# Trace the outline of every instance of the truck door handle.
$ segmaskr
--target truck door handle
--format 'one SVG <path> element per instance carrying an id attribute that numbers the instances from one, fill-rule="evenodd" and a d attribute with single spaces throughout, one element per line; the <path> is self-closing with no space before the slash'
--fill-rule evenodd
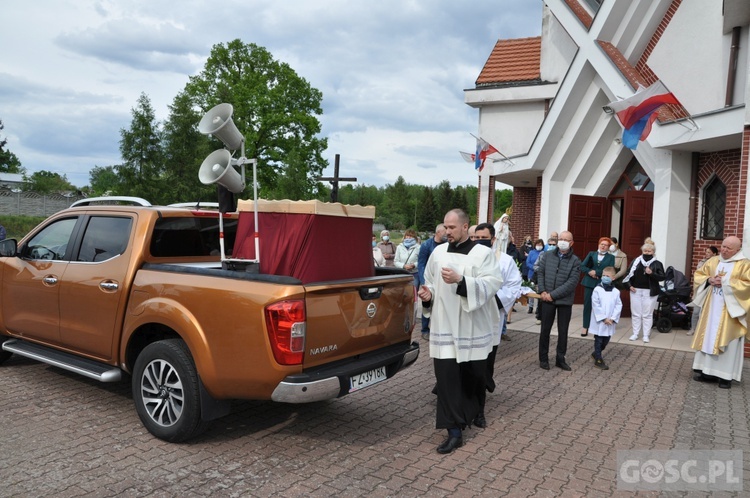
<path id="1" fill-rule="evenodd" d="M 101 282 L 99 285 L 102 290 L 109 291 L 114 291 L 118 290 L 119 286 L 118 283 L 110 281 L 104 281 L 106 282 Z"/>
<path id="2" fill-rule="evenodd" d="M 53 285 L 57 284 L 58 280 L 57 277 L 53 276 L 47 276 L 43 278 L 43 282 L 48 285 Z"/>

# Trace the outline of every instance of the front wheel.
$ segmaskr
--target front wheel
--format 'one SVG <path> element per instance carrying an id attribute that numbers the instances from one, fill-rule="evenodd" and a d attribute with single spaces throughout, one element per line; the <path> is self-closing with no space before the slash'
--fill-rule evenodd
<path id="1" fill-rule="evenodd" d="M 179 339 L 169 339 L 152 343 L 143 350 L 135 362 L 132 380 L 132 392 L 137 412 L 141 421 L 148 431 L 158 438 L 170 442 L 182 442 L 196 436 L 205 430 L 206 426 L 201 417 L 200 400 L 200 386 L 195 364 L 185 343 Z"/>

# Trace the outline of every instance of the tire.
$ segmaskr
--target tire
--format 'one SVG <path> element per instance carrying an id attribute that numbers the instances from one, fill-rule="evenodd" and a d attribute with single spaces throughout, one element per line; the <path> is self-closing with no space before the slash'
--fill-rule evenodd
<path id="1" fill-rule="evenodd" d="M 671 331 L 672 329 L 672 324 L 670 319 L 665 317 L 663 317 L 658 320 L 656 324 L 657 330 L 662 333 L 667 333 Z"/>
<path id="2" fill-rule="evenodd" d="M 132 392 L 136 410 L 141 421 L 148 431 L 157 438 L 170 442 L 182 442 L 199 435 L 208 425 L 201 419 L 200 386 L 197 371 L 191 355 L 185 343 L 179 339 L 169 339 L 152 343 L 143 350 L 135 362 L 132 379 Z"/>

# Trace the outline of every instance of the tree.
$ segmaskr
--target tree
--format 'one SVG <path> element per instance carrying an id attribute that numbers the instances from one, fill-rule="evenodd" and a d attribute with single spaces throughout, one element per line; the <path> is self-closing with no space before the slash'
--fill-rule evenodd
<path id="1" fill-rule="evenodd" d="M 505 189 L 503 190 L 496 190 L 495 199 L 494 220 L 499 219 L 512 205 L 512 189 Z"/>
<path id="2" fill-rule="evenodd" d="M 26 174 L 26 169 L 21 166 L 21 163 L 17 156 L 6 148 L 7 144 L 7 139 L 0 138 L 0 173 Z M 0 132 L 4 129 L 4 125 L 0 119 Z"/>
<path id="3" fill-rule="evenodd" d="M 403 229 L 412 225 L 414 218 L 414 204 L 409 195 L 409 190 L 403 177 L 399 176 L 393 185 L 386 185 L 383 206 L 383 215 L 389 218 L 394 229 Z"/>
<path id="4" fill-rule="evenodd" d="M 30 176 L 24 175 L 25 186 L 22 188 L 26 191 L 31 191 L 42 194 L 59 193 L 67 193 L 78 189 L 68 182 L 66 175 L 62 175 L 52 172 L 43 170 L 34 173 Z"/>
<path id="5" fill-rule="evenodd" d="M 425 232 L 432 232 L 438 223 L 442 222 L 442 215 L 439 215 L 436 208 L 432 190 L 430 187 L 424 187 L 417 215 L 417 230 Z M 440 221 L 438 221 L 438 217 L 440 217 Z"/>
<path id="6" fill-rule="evenodd" d="M 317 194 L 311 181 L 306 181 L 302 192 L 297 184 L 292 191 L 285 190 L 293 185 L 282 181 L 283 187 L 279 187 L 280 176 L 288 172 L 298 175 L 303 172 L 309 180 L 319 176 L 326 164 L 321 155 L 327 146 L 327 140 L 316 136 L 322 129 L 317 116 L 322 114 L 322 93 L 314 88 L 288 65 L 274 59 L 265 48 L 236 39 L 226 44 L 215 44 L 201 74 L 191 77 L 184 91 L 194 105 L 205 111 L 222 102 L 231 103 L 234 108 L 233 120 L 245 138 L 245 155 L 249 158 L 257 158 L 260 196 L 272 195 L 290 197 L 302 195 L 308 200 Z"/>
<path id="7" fill-rule="evenodd" d="M 199 132 L 196 126 L 202 115 L 193 108 L 190 96 L 181 91 L 174 99 L 173 103 L 169 106 L 170 114 L 163 127 L 163 151 L 165 160 L 164 185 L 164 203 L 169 203 L 195 201 L 204 201 L 217 202 L 217 189 L 215 185 L 203 186 L 198 177 L 199 169 L 202 162 L 212 149 L 212 145 L 207 137 Z"/>
<path id="8" fill-rule="evenodd" d="M 141 93 L 136 106 L 131 110 L 132 118 L 130 130 L 121 129 L 120 152 L 125 164 L 115 166 L 120 177 L 125 195 L 140 196 L 155 204 L 159 203 L 163 194 L 162 182 L 160 177 L 164 169 L 159 125 L 155 118 L 155 113 L 149 98 L 145 93 Z"/>
<path id="9" fill-rule="evenodd" d="M 118 174 L 115 166 L 109 166 L 105 167 L 95 166 L 89 173 L 90 194 L 94 196 L 111 195 L 120 195 L 122 187 L 121 180 Z"/>
<path id="10" fill-rule="evenodd" d="M 441 218 L 442 219 L 446 213 L 455 207 L 452 204 L 452 189 L 448 181 L 443 180 L 434 191 L 434 196 L 436 205 Z"/>

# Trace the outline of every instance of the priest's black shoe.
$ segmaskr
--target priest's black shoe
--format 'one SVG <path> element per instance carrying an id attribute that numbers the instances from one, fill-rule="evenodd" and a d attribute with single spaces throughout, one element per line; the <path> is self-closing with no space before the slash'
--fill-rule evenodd
<path id="1" fill-rule="evenodd" d="M 556 367 L 557 367 L 565 371 L 571 371 L 572 369 L 565 361 L 561 361 L 559 359 L 556 363 Z"/>
<path id="2" fill-rule="evenodd" d="M 483 413 L 476 416 L 473 422 L 473 425 L 477 427 L 482 429 L 487 427 L 487 422 L 484 414 Z"/>
<path id="3" fill-rule="evenodd" d="M 451 453 L 454 449 L 459 448 L 463 445 L 462 437 L 449 436 L 437 449 L 437 452 L 441 454 L 446 454 Z"/>
<path id="4" fill-rule="evenodd" d="M 726 389 L 730 389 L 731 387 L 731 381 L 729 380 L 720 379 L 718 385 L 719 388 Z"/>
<path id="5" fill-rule="evenodd" d="M 548 361 L 540 361 L 540 366 L 541 368 L 546 370 L 550 370 L 550 366 Z"/>

